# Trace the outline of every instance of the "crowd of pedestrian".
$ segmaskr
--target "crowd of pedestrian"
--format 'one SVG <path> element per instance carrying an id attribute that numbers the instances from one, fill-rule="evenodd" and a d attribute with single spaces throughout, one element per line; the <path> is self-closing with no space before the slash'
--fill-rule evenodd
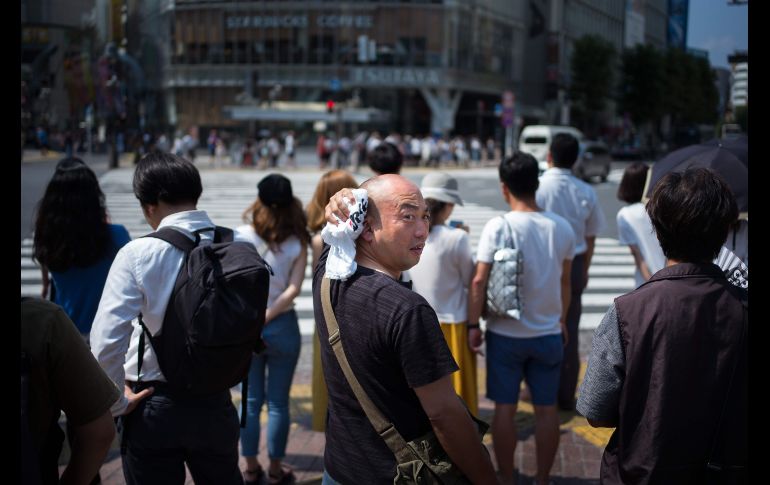
<path id="1" fill-rule="evenodd" d="M 637 289 L 615 300 L 596 331 L 586 374 L 578 393 L 578 325 L 596 239 L 606 222 L 594 189 L 571 173 L 580 147 L 572 135 L 554 135 L 542 176 L 533 156 L 518 151 L 498 163 L 500 193 L 509 211 L 485 224 L 474 256 L 465 223 L 450 218 L 455 205 L 464 205 L 456 178 L 436 170 L 425 176 L 419 186 L 398 174 L 404 164 L 461 165 L 500 157 L 494 144 L 483 146 L 478 138 L 448 140 L 372 132 L 343 141 L 321 134 L 316 147 L 322 174 L 310 204 L 304 210 L 288 178 L 274 172 L 259 180 L 255 201 L 242 213 L 245 224 L 228 233 L 196 206 L 203 189 L 193 158 L 197 133 L 178 137 L 169 152 L 150 150 L 137 162 L 132 187 L 153 235 L 131 241 L 124 227 L 110 224 L 96 176 L 81 160 L 68 158 L 60 162 L 37 211 L 34 254 L 43 272 L 43 295 L 64 309 L 22 301 L 22 329 L 39 340 L 42 334 L 78 346 L 46 352 L 22 339 L 22 362 L 35 371 L 21 375 L 37 405 L 28 417 L 31 448 L 51 484 L 51 418 L 63 409 L 71 423 L 73 460 L 64 475 L 92 479 L 115 431 L 110 416 L 119 418 L 123 471 L 127 484 L 183 483 L 185 464 L 196 483 L 285 484 L 295 479 L 285 460 L 290 419 L 289 392 L 302 345 L 293 301 L 299 295 L 311 250 L 315 327 L 313 369 L 313 429 L 326 432 L 323 484 L 385 483 L 516 483 L 517 410 L 520 400 L 530 400 L 535 410 L 536 484 L 547 484 L 559 444 L 559 410 L 581 412 L 592 426 L 615 428 L 601 465 L 602 483 L 700 483 L 708 479 L 746 479 L 747 291 L 731 284 L 714 261 L 739 218 L 734 196 L 721 178 L 705 168 L 666 175 L 656 186 L 647 205 L 640 203 L 647 166 L 633 163 L 625 172 L 617 197 L 629 204 L 617 214 L 621 243 L 629 246 L 637 267 Z M 211 377 L 236 342 L 202 345 L 208 336 L 183 327 L 187 315 L 205 322 L 226 322 L 231 310 L 241 311 L 262 337 L 247 345 L 247 359 L 224 384 L 203 390 L 170 368 L 168 341 L 179 333 L 179 348 Z M 240 164 L 278 168 L 282 153 L 292 165 L 297 142 L 289 131 L 280 143 L 275 135 L 245 146 Z M 223 247 L 257 252 L 248 261 L 271 272 L 257 295 L 251 285 L 224 276 Z M 511 312 L 494 313 L 490 288 L 513 283 L 496 281 L 505 249 L 518 255 Z M 486 358 L 486 396 L 495 404 L 491 427 L 494 463 L 481 440 L 489 425 L 478 419 L 477 354 Z M 45 369 L 56 368 L 39 354 L 56 361 L 58 376 L 79 371 L 93 377 L 77 385 L 80 395 L 59 394 L 73 383 L 40 377 Z M 213 164 L 225 165 L 225 141 L 212 129 L 205 142 Z M 184 308 L 184 291 L 217 295 L 219 307 Z M 267 404 L 267 467 L 258 462 L 263 405 Z M 230 393 L 231 382 L 243 382 L 244 413 L 240 424 Z M 376 175 L 359 185 L 349 172 L 364 161 Z M 193 252 L 158 234 L 167 231 L 201 251 Z M 186 270 L 195 263 L 214 268 L 210 275 Z M 83 436 L 90 436 L 95 446 L 84 452 Z"/>

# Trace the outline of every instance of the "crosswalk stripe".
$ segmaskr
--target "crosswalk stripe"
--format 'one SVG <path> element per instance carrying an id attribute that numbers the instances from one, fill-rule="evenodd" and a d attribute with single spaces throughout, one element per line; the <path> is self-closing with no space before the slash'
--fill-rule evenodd
<path id="1" fill-rule="evenodd" d="M 614 298 L 634 288 L 634 261 L 627 247 L 619 244 L 615 238 L 599 237 L 596 241 L 595 251 L 589 271 L 589 283 L 582 300 L 584 309 L 580 324 L 580 329 L 592 329 L 596 327 Z M 266 174 L 262 172 L 233 170 L 219 172 L 201 171 L 204 190 L 198 205 L 201 210 L 205 210 L 216 223 L 228 227 L 234 227 L 243 224 L 242 213 L 257 197 L 256 184 Z M 103 175 L 99 181 L 106 196 L 108 212 L 113 223 L 125 225 L 133 239 L 151 232 L 132 190 L 133 169 L 116 169 Z M 474 255 L 484 225 L 492 218 L 504 214 L 504 211 L 469 202 L 462 206 L 456 206 L 451 218 L 461 220 L 470 227 L 469 238 Z M 27 237 L 21 244 L 21 295 L 39 296 L 42 288 L 40 269 L 31 259 L 33 240 Z M 301 333 L 305 336 L 314 332 L 312 292 L 312 269 L 308 263 L 299 296 L 295 300 L 295 308 L 298 313 Z M 294 194 L 305 207 L 312 197 L 317 182 L 321 174 L 317 172 L 290 172 L 284 173 L 292 182 Z M 478 174 L 473 172 L 454 172 L 457 178 L 469 177 L 477 178 Z M 361 182 L 367 178 L 357 174 L 356 179 Z"/>

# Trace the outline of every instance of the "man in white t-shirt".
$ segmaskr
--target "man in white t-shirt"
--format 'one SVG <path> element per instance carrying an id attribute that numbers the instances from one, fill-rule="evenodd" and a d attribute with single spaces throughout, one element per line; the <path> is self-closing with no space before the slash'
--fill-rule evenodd
<path id="1" fill-rule="evenodd" d="M 486 289 L 496 250 L 509 245 L 509 237 L 523 254 L 523 268 L 520 287 L 522 306 L 521 318 L 487 318 L 486 346 L 487 374 L 487 397 L 495 403 L 492 434 L 501 483 L 514 483 L 514 454 L 517 441 L 515 419 L 521 381 L 525 379 L 531 391 L 536 418 L 537 483 L 547 483 L 559 441 L 559 423 L 556 403 L 563 349 L 567 337 L 565 321 L 570 298 L 570 277 L 572 260 L 575 249 L 575 235 L 568 222 L 556 214 L 540 210 L 534 198 L 539 184 L 537 162 L 530 154 L 516 152 L 500 163 L 499 172 L 503 196 L 511 209 L 504 217 L 492 219 L 483 229 L 478 246 L 477 263 L 469 294 L 468 323 L 470 349 L 479 353 L 483 338 L 478 323 L 486 298 Z"/>
<path id="2" fill-rule="evenodd" d="M 597 195 L 592 187 L 572 174 L 572 168 L 578 158 L 579 148 L 578 140 L 570 134 L 560 133 L 553 137 L 547 158 L 549 167 L 540 178 L 540 184 L 536 194 L 536 204 L 544 210 L 552 212 L 566 219 L 572 228 L 576 238 L 576 249 L 572 264 L 571 295 L 566 324 L 569 337 L 562 365 L 558 401 L 559 408 L 563 410 L 574 410 L 575 402 L 575 394 L 580 364 L 578 349 L 579 323 L 582 311 L 582 294 L 587 285 L 589 268 L 594 250 L 596 236 L 605 227 L 605 217 L 599 204 Z"/>

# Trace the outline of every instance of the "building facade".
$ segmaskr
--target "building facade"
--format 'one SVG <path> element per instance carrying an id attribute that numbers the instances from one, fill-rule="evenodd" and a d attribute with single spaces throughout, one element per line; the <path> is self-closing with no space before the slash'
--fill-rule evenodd
<path id="1" fill-rule="evenodd" d="M 669 0 L 545 0 L 279 1 L 237 0 L 75 0 L 71 1 L 29 0 L 22 2 L 22 22 L 28 66 L 49 42 L 33 45 L 43 34 L 33 29 L 29 18 L 70 18 L 72 24 L 88 23 L 92 39 L 81 60 L 84 75 L 68 74 L 71 86 L 58 89 L 67 99 L 59 110 L 82 119 L 83 103 L 90 102 L 100 122 L 108 126 L 131 125 L 134 130 L 158 131 L 221 128 L 248 137 L 263 128 L 309 130 L 308 121 L 265 120 L 265 116 L 241 116 L 269 105 L 274 111 L 287 103 L 324 103 L 331 99 L 339 106 L 373 109 L 386 115 L 368 120 L 360 128 L 419 134 L 473 133 L 501 138 L 501 105 L 504 92 L 515 94 L 514 117 L 520 126 L 535 123 L 569 123 L 570 61 L 575 41 L 585 34 L 599 34 L 621 52 L 628 38 L 664 47 Z M 130 96 L 124 97 L 129 108 L 125 123 L 113 100 L 113 76 Z M 116 76 L 102 68 L 105 60 L 118 67 Z M 64 62 L 51 58 L 51 71 Z"/>
<path id="2" fill-rule="evenodd" d="M 326 2 L 322 1 L 246 2 L 177 0 L 170 12 L 168 56 L 165 60 L 163 85 L 170 121 L 183 129 L 194 125 L 243 127 L 243 121 L 233 120 L 222 107 L 252 101 L 335 101 L 342 104 L 354 99 L 358 105 L 386 110 L 391 114 L 386 128 L 409 133 L 447 133 L 451 131 L 474 131 L 479 124 L 489 132 L 495 123 L 494 106 L 505 90 L 521 91 L 529 16 L 527 1 L 500 1 Z M 518 112 L 538 115 L 537 106 L 522 102 Z"/>
<path id="3" fill-rule="evenodd" d="M 83 110 L 94 94 L 94 84 L 90 67 L 94 59 L 96 40 L 93 24 L 94 0 L 70 0 L 66 4 L 50 0 L 22 0 L 20 21 L 21 33 L 20 65 L 22 101 L 21 106 L 22 129 L 26 132 L 27 141 L 32 142 L 37 125 L 51 132 L 63 130 L 82 118 Z"/>
<path id="4" fill-rule="evenodd" d="M 733 108 L 748 105 L 748 52 L 738 52 L 728 57 L 732 72 L 730 99 L 731 104 Z"/>

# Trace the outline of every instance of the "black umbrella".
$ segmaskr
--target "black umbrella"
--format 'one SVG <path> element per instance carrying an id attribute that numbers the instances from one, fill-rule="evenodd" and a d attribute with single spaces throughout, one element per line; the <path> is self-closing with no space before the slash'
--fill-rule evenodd
<path id="1" fill-rule="evenodd" d="M 741 137 L 731 140 L 713 140 L 700 144 L 688 146 L 672 152 L 652 165 L 644 191 L 646 201 L 651 195 L 655 184 L 668 172 L 681 172 L 690 167 L 705 167 L 713 170 L 721 176 L 732 190 L 737 200 L 739 210 L 743 216 L 748 213 L 748 137 Z"/>
<path id="2" fill-rule="evenodd" d="M 723 139 L 713 139 L 703 144 L 705 145 L 714 146 L 718 146 L 720 145 L 738 157 L 744 165 L 748 168 L 748 135 L 743 134 L 739 134 Z"/>

